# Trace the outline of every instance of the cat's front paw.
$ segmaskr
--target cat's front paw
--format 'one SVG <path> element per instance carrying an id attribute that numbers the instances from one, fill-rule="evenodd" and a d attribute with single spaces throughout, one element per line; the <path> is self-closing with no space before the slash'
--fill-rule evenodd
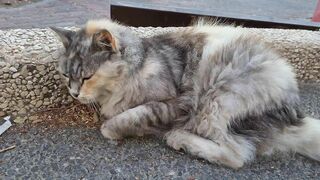
<path id="1" fill-rule="evenodd" d="M 120 135 L 116 132 L 115 133 L 115 129 L 113 129 L 111 125 L 110 125 L 106 122 L 104 123 L 103 123 L 100 129 L 101 132 L 104 137 L 112 140 L 117 140 L 122 139 L 122 136 Z"/>
<path id="2" fill-rule="evenodd" d="M 184 142 L 182 138 L 181 140 L 181 135 L 179 131 L 175 131 L 167 133 L 166 137 L 166 141 L 168 145 L 174 149 L 179 151 L 181 150 L 185 150 L 185 147 L 183 143 Z"/>

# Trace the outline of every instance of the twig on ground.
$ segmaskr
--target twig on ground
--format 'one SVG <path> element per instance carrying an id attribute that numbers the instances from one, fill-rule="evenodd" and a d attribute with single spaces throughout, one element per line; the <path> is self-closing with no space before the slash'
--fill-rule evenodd
<path id="1" fill-rule="evenodd" d="M 0 150 L 0 153 L 5 152 L 9 150 L 13 149 L 17 146 L 14 145 L 12 146 L 10 146 Z"/>

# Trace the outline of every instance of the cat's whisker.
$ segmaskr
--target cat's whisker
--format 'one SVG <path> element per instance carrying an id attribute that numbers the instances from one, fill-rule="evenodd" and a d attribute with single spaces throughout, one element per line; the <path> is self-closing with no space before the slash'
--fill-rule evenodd
<path id="1" fill-rule="evenodd" d="M 87 105 L 92 111 L 92 108 L 91 103 L 88 103 Z"/>
<path id="2" fill-rule="evenodd" d="M 91 110 L 94 111 L 95 111 L 91 103 L 88 104 Z"/>
<path id="3" fill-rule="evenodd" d="M 94 111 L 95 111 L 95 110 L 91 101 L 89 103 L 90 108 Z"/>
<path id="4" fill-rule="evenodd" d="M 99 117 L 101 116 L 99 108 L 97 104 L 98 103 L 93 103 L 93 107 L 94 106 Z"/>
<path id="5" fill-rule="evenodd" d="M 90 99 L 89 102 L 91 108 L 96 114 L 97 112 L 97 114 L 100 118 L 100 112 L 98 107 L 97 106 L 97 105 L 94 100 Z"/>

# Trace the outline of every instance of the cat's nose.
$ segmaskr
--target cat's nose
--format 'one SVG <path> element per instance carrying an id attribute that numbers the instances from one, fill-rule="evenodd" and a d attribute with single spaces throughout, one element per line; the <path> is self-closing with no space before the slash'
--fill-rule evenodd
<path id="1" fill-rule="evenodd" d="M 75 98 L 77 98 L 79 95 L 80 94 L 76 92 L 72 92 L 71 95 Z"/>

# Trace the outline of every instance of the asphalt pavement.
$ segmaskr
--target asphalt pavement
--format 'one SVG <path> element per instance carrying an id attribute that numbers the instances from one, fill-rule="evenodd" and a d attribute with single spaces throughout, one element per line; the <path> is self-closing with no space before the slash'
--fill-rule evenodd
<path id="1" fill-rule="evenodd" d="M 166 146 L 164 141 L 155 137 L 135 138 L 127 139 L 121 142 L 111 141 L 104 139 L 97 129 L 93 128 L 79 127 L 70 127 L 45 129 L 40 126 L 32 126 L 22 132 L 18 130 L 20 128 L 12 128 L 0 137 L 0 150 L 10 146 L 15 145 L 13 149 L 0 153 L 0 179 L 191 179 L 300 179 L 320 179 L 320 163 L 309 159 L 297 154 L 277 154 L 270 157 L 259 157 L 252 163 L 247 165 L 239 170 L 235 170 L 209 163 L 205 161 L 181 152 L 174 151 Z M 315 117 L 320 118 L 320 85 L 301 85 L 302 108 L 305 112 Z"/>

